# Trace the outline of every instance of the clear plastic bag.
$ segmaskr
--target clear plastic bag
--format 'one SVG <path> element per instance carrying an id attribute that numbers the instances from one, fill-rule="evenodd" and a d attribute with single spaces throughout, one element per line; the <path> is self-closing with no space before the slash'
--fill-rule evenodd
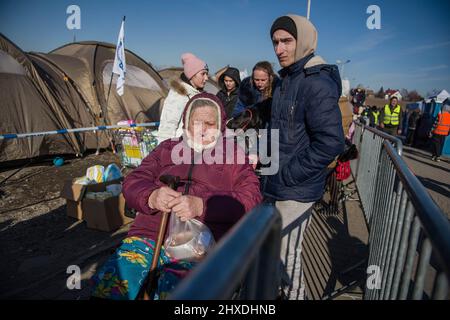
<path id="1" fill-rule="evenodd" d="M 191 219 L 187 221 L 181 221 L 179 217 L 172 213 L 170 217 L 168 233 L 164 247 L 167 255 L 172 258 L 180 260 L 197 261 L 202 259 L 212 248 L 216 244 L 213 235 L 208 227 L 197 219 Z"/>

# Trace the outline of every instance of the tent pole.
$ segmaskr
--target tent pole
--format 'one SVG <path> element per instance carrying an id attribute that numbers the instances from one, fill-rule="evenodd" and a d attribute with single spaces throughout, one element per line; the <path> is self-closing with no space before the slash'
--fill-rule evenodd
<path id="1" fill-rule="evenodd" d="M 114 72 L 111 72 L 111 74 L 108 91 L 106 102 L 106 106 L 103 111 L 103 125 L 107 126 L 106 125 L 107 110 L 109 101 L 109 100 L 111 88 L 113 77 Z M 111 148 L 114 154 L 116 154 L 116 151 L 114 143 L 111 135 L 109 138 Z M 99 153 L 99 147 L 97 147 L 97 150 L 96 155 L 100 154 Z"/>

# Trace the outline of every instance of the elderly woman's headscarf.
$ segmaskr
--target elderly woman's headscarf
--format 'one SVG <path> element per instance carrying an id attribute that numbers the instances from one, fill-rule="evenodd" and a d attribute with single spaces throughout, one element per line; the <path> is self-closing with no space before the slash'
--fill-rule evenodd
<path id="1" fill-rule="evenodd" d="M 186 105 L 183 115 L 183 121 L 184 127 L 183 138 L 186 142 L 190 148 L 191 148 L 196 152 L 201 152 L 204 150 L 212 148 L 216 145 L 219 138 L 221 134 L 223 135 L 226 128 L 226 116 L 224 108 L 220 100 L 214 95 L 207 93 L 201 93 L 194 96 L 190 99 Z M 215 108 L 216 114 L 217 129 L 214 135 L 214 141 L 207 145 L 200 144 L 194 141 L 194 138 L 188 130 L 189 126 L 189 120 L 195 110 L 200 107 L 204 107 L 208 107 Z"/>

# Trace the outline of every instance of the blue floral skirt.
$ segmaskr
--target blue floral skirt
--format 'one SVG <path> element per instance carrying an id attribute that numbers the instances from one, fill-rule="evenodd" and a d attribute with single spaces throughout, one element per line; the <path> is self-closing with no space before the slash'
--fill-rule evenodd
<path id="1" fill-rule="evenodd" d="M 135 237 L 129 237 L 124 239 L 121 245 L 115 252 L 90 280 L 93 297 L 116 300 L 132 300 L 136 299 L 147 278 L 151 264 L 154 250 L 155 242 L 147 238 Z M 164 248 L 162 246 L 156 274 L 157 284 L 156 288 L 152 294 L 155 300 L 165 299 L 167 296 L 195 265 L 194 262 L 183 261 L 170 258 L 165 254 Z"/>

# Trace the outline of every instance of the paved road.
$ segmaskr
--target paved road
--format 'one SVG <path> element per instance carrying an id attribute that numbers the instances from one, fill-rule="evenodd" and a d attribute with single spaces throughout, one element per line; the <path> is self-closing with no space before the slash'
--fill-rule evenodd
<path id="1" fill-rule="evenodd" d="M 403 158 L 413 172 L 427 189 L 433 199 L 450 220 L 450 159 L 446 158 L 439 162 L 431 161 L 431 153 L 423 150 L 406 147 L 404 147 Z"/>

